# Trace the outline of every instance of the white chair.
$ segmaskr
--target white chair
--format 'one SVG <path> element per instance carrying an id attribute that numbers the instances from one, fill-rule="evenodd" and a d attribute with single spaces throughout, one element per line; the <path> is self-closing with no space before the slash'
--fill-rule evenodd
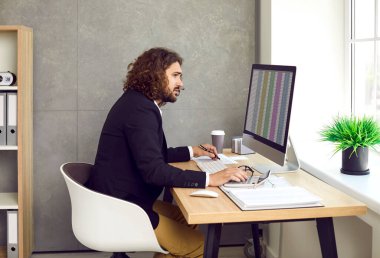
<path id="1" fill-rule="evenodd" d="M 84 186 L 89 177 L 93 165 L 85 163 L 66 163 L 59 167 L 67 185 L 71 201 L 72 213 L 72 226 L 75 237 L 84 245 L 89 248 L 94 250 L 106 252 L 137 252 L 142 251 L 168 253 L 160 247 L 151 224 L 148 216 L 142 208 L 135 204 L 90 190 Z M 117 257 L 116 253 L 113 257 Z"/>

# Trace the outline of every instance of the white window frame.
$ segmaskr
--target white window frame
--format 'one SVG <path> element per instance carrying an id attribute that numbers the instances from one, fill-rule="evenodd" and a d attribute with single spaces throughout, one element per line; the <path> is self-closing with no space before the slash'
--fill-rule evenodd
<path id="1" fill-rule="evenodd" d="M 346 73 L 347 79 L 350 85 L 351 92 L 351 115 L 357 115 L 356 87 L 355 82 L 355 43 L 360 42 L 373 42 L 374 46 L 374 73 L 377 74 L 378 72 L 378 63 L 380 62 L 377 57 L 377 54 L 380 50 L 376 47 L 376 42 L 380 42 L 380 35 L 377 35 L 378 29 L 377 25 L 379 17 L 378 9 L 378 5 L 380 0 L 374 0 L 375 4 L 374 9 L 375 14 L 374 25 L 374 37 L 368 38 L 364 38 L 358 39 L 354 38 L 355 34 L 355 28 L 354 24 L 355 20 L 355 8 L 353 8 L 355 1 L 361 1 L 359 0 L 348 0 L 347 17 L 346 22 L 348 30 L 347 31 L 347 42 L 348 42 L 346 50 L 348 60 L 347 75 Z M 378 120 L 380 116 L 380 107 L 378 101 L 374 104 L 377 105 L 376 109 Z M 375 87 L 377 84 L 377 76 L 375 76 L 374 81 Z M 375 90 L 379 90 L 378 88 Z"/>

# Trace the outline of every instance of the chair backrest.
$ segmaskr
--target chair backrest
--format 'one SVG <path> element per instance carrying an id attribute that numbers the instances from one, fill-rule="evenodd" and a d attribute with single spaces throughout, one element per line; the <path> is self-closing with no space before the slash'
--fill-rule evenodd
<path id="1" fill-rule="evenodd" d="M 99 251 L 110 252 L 131 252 L 146 251 L 168 253 L 160 247 L 151 224 L 148 216 L 142 208 L 132 203 L 99 193 L 89 189 L 84 186 L 90 175 L 93 165 L 85 163 L 65 163 L 60 168 L 62 174 L 65 180 L 70 196 L 72 211 L 72 226 L 74 234 L 81 243 L 89 248 Z"/>

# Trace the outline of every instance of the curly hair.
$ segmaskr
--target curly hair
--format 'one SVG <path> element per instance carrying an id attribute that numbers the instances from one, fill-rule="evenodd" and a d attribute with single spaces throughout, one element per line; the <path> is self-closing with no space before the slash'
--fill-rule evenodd
<path id="1" fill-rule="evenodd" d="M 162 99 L 163 95 L 168 83 L 168 80 L 165 72 L 168 67 L 177 61 L 182 66 L 183 59 L 174 51 L 164 48 L 151 48 L 142 54 L 132 63 L 128 64 L 128 71 L 123 89 L 125 91 L 132 89 L 142 93 L 148 98 L 152 100 Z"/>

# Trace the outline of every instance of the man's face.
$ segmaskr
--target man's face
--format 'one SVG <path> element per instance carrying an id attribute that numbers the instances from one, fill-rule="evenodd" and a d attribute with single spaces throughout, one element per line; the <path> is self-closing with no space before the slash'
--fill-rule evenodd
<path id="1" fill-rule="evenodd" d="M 167 68 L 165 72 L 167 77 L 168 83 L 167 87 L 164 91 L 162 102 L 175 102 L 180 94 L 180 90 L 183 89 L 182 74 L 181 65 L 177 62 L 175 62 Z"/>

